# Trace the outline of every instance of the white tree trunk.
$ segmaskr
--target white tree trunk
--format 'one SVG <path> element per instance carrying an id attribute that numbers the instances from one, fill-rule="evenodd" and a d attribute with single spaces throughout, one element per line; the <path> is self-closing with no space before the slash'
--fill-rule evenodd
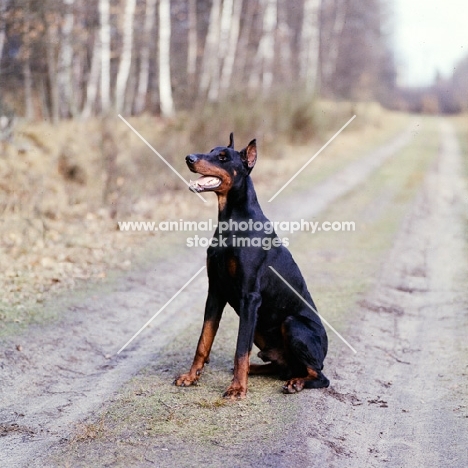
<path id="1" fill-rule="evenodd" d="M 74 53 L 71 77 L 72 91 L 73 98 L 72 101 L 73 108 L 72 109 L 72 115 L 76 117 L 81 115 L 82 106 L 84 102 L 84 79 L 85 65 L 87 58 L 88 48 L 84 45 L 80 45 L 80 50 Z"/>
<path id="2" fill-rule="evenodd" d="M 2 29 L 0 31 L 0 64 L 2 59 L 4 46 L 5 40 L 5 31 L 6 30 Z"/>
<path id="3" fill-rule="evenodd" d="M 279 77 L 282 82 L 286 83 L 290 83 L 294 82 L 296 78 L 293 66 L 293 58 L 292 45 L 293 39 L 292 28 L 289 26 L 287 18 L 288 14 L 286 10 L 287 5 L 282 4 L 280 10 L 280 5 L 278 5 L 278 22 L 276 34 L 276 50 L 278 55 L 276 61 L 279 66 L 280 75 Z"/>
<path id="4" fill-rule="evenodd" d="M 261 83 L 264 93 L 270 90 L 273 80 L 274 57 L 275 49 L 275 30 L 277 26 L 278 13 L 277 10 L 277 0 L 262 0 L 264 12 L 262 34 L 253 67 L 260 72 L 252 73 L 249 85 L 254 88 L 259 88 L 261 78 Z"/>
<path id="5" fill-rule="evenodd" d="M 24 61 L 23 68 L 24 81 L 25 99 L 25 116 L 27 121 L 33 120 L 34 116 L 33 93 L 33 84 L 30 64 L 29 51 L 28 56 Z"/>
<path id="6" fill-rule="evenodd" d="M 30 62 L 30 56 L 31 52 L 30 47 L 30 3 L 29 0 L 25 3 L 24 14 L 24 45 L 25 55 L 23 59 L 24 94 L 25 100 L 25 116 L 27 120 L 32 120 L 34 117 L 33 92 L 33 85 Z"/>
<path id="7" fill-rule="evenodd" d="M 217 42 L 217 60 L 215 64 L 213 59 L 213 68 L 211 72 L 211 78 L 208 95 L 208 99 L 211 101 L 216 101 L 219 97 L 221 74 L 220 68 L 228 51 L 231 26 L 231 22 L 233 6 L 233 0 L 224 0 L 222 5 L 219 30 L 219 38 Z"/>
<path id="8" fill-rule="evenodd" d="M 110 109 L 111 100 L 110 99 L 110 60 L 111 56 L 110 17 L 110 0 L 99 0 L 100 27 L 101 73 L 100 89 L 101 95 L 101 109 L 103 113 L 107 113 Z"/>
<path id="9" fill-rule="evenodd" d="M 304 9 L 300 48 L 300 78 L 303 81 L 308 92 L 314 92 L 317 87 L 319 61 L 320 31 L 319 16 L 320 14 L 321 0 L 304 0 Z"/>
<path id="10" fill-rule="evenodd" d="M 133 62 L 131 68 L 127 85 L 126 91 L 125 104 L 123 108 L 123 112 L 127 115 L 132 115 L 137 90 L 138 78 L 135 61 Z"/>
<path id="11" fill-rule="evenodd" d="M 195 79 L 197 67 L 198 41 L 197 26 L 197 17 L 196 0 L 188 0 L 188 39 L 187 62 L 187 72 L 189 83 L 192 89 L 195 82 Z"/>
<path id="12" fill-rule="evenodd" d="M 57 53 L 55 45 L 58 34 L 58 26 L 53 22 L 46 24 L 47 34 L 46 54 L 47 60 L 47 65 L 50 91 L 51 109 L 51 114 L 52 120 L 55 124 L 60 119 L 59 92 L 57 74 L 57 66 L 56 57 Z"/>
<path id="13" fill-rule="evenodd" d="M 237 82 L 243 83 L 245 80 L 245 76 L 247 69 L 247 65 L 249 61 L 249 39 L 254 23 L 254 18 L 257 7 L 256 2 L 246 2 L 246 9 L 244 19 L 240 33 L 237 56 L 235 59 L 235 66 L 233 72 L 233 79 Z M 252 69 L 247 71 L 247 76 L 251 76 Z"/>
<path id="14" fill-rule="evenodd" d="M 144 27 L 144 36 L 143 38 L 144 42 L 142 46 L 140 58 L 140 66 L 137 92 L 134 109 L 136 114 L 140 114 L 145 108 L 148 89 L 150 69 L 150 51 L 152 36 L 152 32 L 154 28 L 156 12 L 156 0 L 147 0 L 146 5 Z"/>
<path id="15" fill-rule="evenodd" d="M 64 0 L 66 11 L 63 22 L 61 32 L 62 39 L 61 44 L 61 49 L 59 55 L 57 78 L 58 85 L 60 113 L 62 117 L 67 117 L 76 115 L 76 108 L 74 104 L 73 81 L 72 77 L 73 71 L 73 52 L 72 35 L 74 24 L 74 17 L 73 8 L 75 0 Z"/>
<path id="16" fill-rule="evenodd" d="M 4 0 L 0 0 L 0 63 L 1 63 L 6 35 L 5 29 L 6 27 L 4 16 L 6 8 L 6 1 Z"/>
<path id="17" fill-rule="evenodd" d="M 44 76 L 42 76 L 38 82 L 41 107 L 41 117 L 46 120 L 50 120 L 50 115 L 47 95 L 46 86 L 46 80 Z"/>
<path id="18" fill-rule="evenodd" d="M 93 114 L 93 110 L 95 105 L 98 92 L 99 84 L 101 60 L 102 55 L 101 52 L 101 45 L 99 35 L 95 33 L 95 40 L 94 44 L 92 60 L 87 82 L 86 100 L 83 108 L 82 115 L 83 118 L 89 118 Z"/>
<path id="19" fill-rule="evenodd" d="M 339 52 L 339 46 L 346 19 L 347 11 L 347 0 L 335 0 L 335 13 L 333 25 L 330 32 L 330 36 L 328 40 L 328 54 L 323 63 L 323 74 L 326 83 L 330 88 L 333 77 L 336 70 L 336 66 Z"/>
<path id="20" fill-rule="evenodd" d="M 159 7 L 159 91 L 161 114 L 167 117 L 174 115 L 174 105 L 172 93 L 170 63 L 171 22 L 170 4 L 170 0 L 160 0 Z"/>
<path id="21" fill-rule="evenodd" d="M 263 55 L 263 90 L 268 91 L 271 87 L 273 80 L 274 57 L 275 49 L 275 30 L 277 26 L 277 20 L 278 16 L 277 11 L 277 0 L 268 0 L 265 12 L 264 25 L 265 25 L 264 30 L 265 31 L 261 45 L 263 48 L 262 57 Z"/>
<path id="22" fill-rule="evenodd" d="M 213 74 L 219 66 L 218 58 L 218 49 L 220 34 L 220 22 L 221 0 L 213 0 L 210 15 L 209 26 L 206 38 L 201 69 L 200 88 L 200 93 L 204 96 L 210 88 L 211 79 Z"/>
<path id="23" fill-rule="evenodd" d="M 232 82 L 232 78 L 239 37 L 241 15 L 243 0 L 235 0 L 233 6 L 232 17 L 230 26 L 229 35 L 227 42 L 227 46 L 221 75 L 220 87 L 224 92 L 230 88 Z"/>
<path id="24" fill-rule="evenodd" d="M 134 15 L 136 4 L 136 0 L 126 0 L 123 23 L 123 44 L 119 67 L 117 75 L 115 90 L 115 108 L 118 113 L 122 112 L 124 106 L 126 91 L 132 60 L 133 38 Z"/>

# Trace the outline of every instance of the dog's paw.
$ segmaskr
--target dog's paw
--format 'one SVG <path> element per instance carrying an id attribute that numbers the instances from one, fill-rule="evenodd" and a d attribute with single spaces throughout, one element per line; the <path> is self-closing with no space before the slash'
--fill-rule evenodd
<path id="1" fill-rule="evenodd" d="M 297 393 L 303 390 L 305 385 L 305 383 L 304 379 L 300 378 L 295 378 L 290 380 L 283 385 L 283 393 L 288 394 L 292 394 Z"/>
<path id="2" fill-rule="evenodd" d="M 190 373 L 186 373 L 181 375 L 177 378 L 174 381 L 174 385 L 182 387 L 186 387 L 197 384 L 199 377 L 199 373 L 198 375 L 196 374 L 194 375 Z"/>
<path id="3" fill-rule="evenodd" d="M 244 387 L 238 384 L 231 384 L 224 393 L 223 396 L 224 398 L 233 400 L 244 399 L 246 396 L 247 391 L 246 387 Z"/>

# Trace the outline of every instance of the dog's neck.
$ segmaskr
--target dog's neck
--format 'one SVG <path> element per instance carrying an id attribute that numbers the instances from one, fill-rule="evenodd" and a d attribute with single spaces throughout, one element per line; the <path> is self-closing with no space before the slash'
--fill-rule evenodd
<path id="1" fill-rule="evenodd" d="M 226 194 L 218 194 L 218 221 L 226 221 L 232 218 L 241 219 L 252 219 L 265 218 L 257 198 L 253 183 L 249 175 L 244 179 L 244 183 L 239 187 L 233 188 Z"/>

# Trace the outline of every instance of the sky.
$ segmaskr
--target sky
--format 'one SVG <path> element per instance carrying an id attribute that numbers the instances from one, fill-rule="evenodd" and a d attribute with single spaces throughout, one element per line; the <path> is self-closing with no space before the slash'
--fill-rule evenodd
<path id="1" fill-rule="evenodd" d="M 395 0 L 394 10 L 395 42 L 399 75 L 399 84 L 409 86 L 422 86 L 432 83 L 437 71 L 441 72 L 443 76 L 447 77 L 451 76 L 455 65 L 462 57 L 468 55 L 468 0 Z"/>

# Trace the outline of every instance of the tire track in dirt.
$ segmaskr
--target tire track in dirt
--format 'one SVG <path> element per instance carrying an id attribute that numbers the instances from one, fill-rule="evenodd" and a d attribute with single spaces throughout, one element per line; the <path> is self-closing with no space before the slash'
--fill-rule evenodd
<path id="1" fill-rule="evenodd" d="M 420 123 L 415 119 L 406 129 L 398 134 L 385 144 L 377 148 L 355 161 L 349 164 L 331 177 L 304 192 L 296 193 L 287 198 L 286 203 L 282 203 L 280 198 L 275 202 L 271 218 L 285 220 L 310 219 L 327 209 L 331 204 L 357 187 L 368 178 L 391 157 L 408 145 L 415 134 L 419 131 Z M 263 207 L 267 215 L 270 207 L 267 202 Z M 313 171 L 313 166 L 307 170 Z M 325 153 L 320 157 L 326 157 Z"/>
<path id="2" fill-rule="evenodd" d="M 340 370 L 333 382 L 330 394 L 334 399 L 317 399 L 309 393 L 304 421 L 313 421 L 306 426 L 304 443 L 308 448 L 307 458 L 314 466 L 345 467 L 463 467 L 468 466 L 468 400 L 465 383 L 468 373 L 466 332 L 468 320 L 466 228 L 464 222 L 468 199 L 466 187 L 463 182 L 460 149 L 452 126 L 444 120 L 441 124 L 442 143 L 438 158 L 425 179 L 424 185 L 405 221 L 382 271 L 377 287 L 362 303 L 346 335 L 358 346 L 359 354 L 353 357 L 346 350 L 327 365 Z"/>
<path id="3" fill-rule="evenodd" d="M 154 322 L 155 333 L 146 332 L 118 357 L 114 356 L 115 352 L 163 304 L 174 294 L 177 290 L 204 262 L 205 253 L 191 249 L 158 264 L 150 270 L 137 272 L 118 282 L 110 293 L 91 298 L 71 308 L 62 322 L 48 326 L 33 327 L 21 336 L 22 352 L 15 350 L 15 339 L 8 340 L 0 356 L 2 375 L 0 386 L 0 436 L 0 461 L 7 461 L 10 466 L 31 466 L 31 460 L 37 460 L 50 446 L 65 440 L 74 429 L 73 425 L 93 411 L 99 411 L 105 401 L 111 400 L 118 388 L 152 360 L 152 356 L 182 329 L 192 325 L 198 329 L 200 314 L 190 315 L 189 310 L 202 310 L 205 297 L 201 291 L 207 290 L 206 279 L 203 274 L 178 298 L 177 303 Z M 315 216 L 340 197 L 360 184 L 389 158 L 408 144 L 417 127 L 414 123 L 390 142 L 367 155 L 309 191 L 307 199 L 312 200 L 306 207 L 293 198 L 273 208 L 272 219 L 286 219 L 286 215 L 297 217 Z M 290 206 L 302 207 L 300 212 L 291 212 Z"/>
<path id="4" fill-rule="evenodd" d="M 104 401 L 110 399 L 117 389 L 151 361 L 155 349 L 162 347 L 178 332 L 196 321 L 196 317 L 188 313 L 195 306 L 199 311 L 203 306 L 203 298 L 197 303 L 190 294 L 194 291 L 206 289 L 206 279 L 202 273 L 177 299 L 177 320 L 171 320 L 176 308 L 169 306 L 164 316 L 158 317 L 151 325 L 158 330 L 155 334 L 145 330 L 120 356 L 115 356 L 116 351 L 177 291 L 174 279 L 174 272 L 183 271 L 177 275 L 185 283 L 185 272 L 195 273 L 203 260 L 202 254 L 188 261 L 182 255 L 159 264 L 149 271 L 136 272 L 119 282 L 109 294 L 91 298 L 72 307 L 63 322 L 47 327 L 32 327 L 27 333 L 15 341 L 23 343 L 21 353 L 15 349 L 14 341 L 10 340 L 0 358 L 2 377 L 0 392 L 0 435 L 7 435 L 0 438 L 0 466 L 3 458 L 11 466 L 31 466 L 30 461 L 52 444 L 65 440 L 74 429 L 73 425 L 91 412 L 99 409 Z"/>

